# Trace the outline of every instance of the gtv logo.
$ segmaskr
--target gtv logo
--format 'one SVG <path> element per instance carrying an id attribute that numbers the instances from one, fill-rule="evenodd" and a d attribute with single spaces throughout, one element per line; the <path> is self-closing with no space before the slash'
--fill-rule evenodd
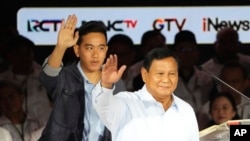
<path id="1" fill-rule="evenodd" d="M 129 20 L 114 20 L 116 21 L 106 20 L 108 21 L 103 23 L 105 24 L 108 31 L 112 31 L 110 30 L 117 31 L 124 31 L 126 29 L 133 29 L 135 28 L 137 24 L 137 20 L 131 20 L 127 19 Z M 83 24 L 87 21 L 82 21 L 82 25 Z"/>
<path id="2" fill-rule="evenodd" d="M 163 30 L 165 27 L 167 31 L 172 31 L 174 27 L 178 29 L 180 31 L 182 30 L 186 22 L 186 18 L 182 19 L 183 20 L 179 20 L 176 18 L 167 18 L 163 19 L 158 19 L 154 20 L 153 25 L 152 25 L 154 29 L 159 30 Z"/>
<path id="3" fill-rule="evenodd" d="M 28 20 L 27 23 L 28 28 L 27 26 L 28 33 L 29 32 L 48 32 L 52 31 L 56 32 L 59 28 L 60 23 L 61 25 L 62 20 L 44 20 L 38 21 L 40 20 Z"/>

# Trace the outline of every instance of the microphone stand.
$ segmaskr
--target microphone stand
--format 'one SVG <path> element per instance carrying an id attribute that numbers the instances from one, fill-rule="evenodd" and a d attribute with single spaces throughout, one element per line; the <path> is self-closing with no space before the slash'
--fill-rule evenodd
<path id="1" fill-rule="evenodd" d="M 228 84 L 219 78 L 218 77 L 207 70 L 200 66 L 198 68 L 202 71 L 206 72 L 207 73 L 215 79 L 223 84 L 231 89 L 239 94 L 245 98 L 249 101 L 250 101 L 250 98 L 248 97 L 244 94 L 239 91 Z"/>

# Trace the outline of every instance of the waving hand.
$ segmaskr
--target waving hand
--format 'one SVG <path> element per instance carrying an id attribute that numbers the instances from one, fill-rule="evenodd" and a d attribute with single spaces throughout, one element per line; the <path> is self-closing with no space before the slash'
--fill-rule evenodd
<path id="1" fill-rule="evenodd" d="M 48 59 L 48 65 L 54 68 L 58 68 L 60 67 L 62 63 L 62 59 L 67 48 L 71 47 L 76 44 L 77 41 L 79 37 L 78 32 L 75 32 L 76 25 L 77 21 L 77 17 L 73 14 L 74 15 L 69 15 L 66 21 L 63 18 L 62 23 L 60 29 L 58 33 L 57 42 L 56 46 L 50 55 Z"/>
<path id="2" fill-rule="evenodd" d="M 118 66 L 118 62 L 117 55 L 110 55 L 106 62 L 103 66 L 102 70 L 101 83 L 102 86 L 108 88 L 112 88 L 112 85 L 118 81 L 121 77 L 126 68 L 126 66 L 124 65 L 119 68 L 119 71 L 117 67 Z"/>
<path id="3" fill-rule="evenodd" d="M 69 15 L 66 21 L 63 18 L 62 22 L 58 35 L 57 46 L 61 47 L 65 49 L 69 47 L 72 47 L 77 41 L 79 37 L 78 36 L 78 32 L 75 32 L 77 20 L 77 17 L 73 14 L 74 15 Z"/>

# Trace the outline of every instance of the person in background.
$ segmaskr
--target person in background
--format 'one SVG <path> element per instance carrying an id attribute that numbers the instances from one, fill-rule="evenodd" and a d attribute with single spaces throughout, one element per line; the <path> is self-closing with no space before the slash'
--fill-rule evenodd
<path id="1" fill-rule="evenodd" d="M 247 78 L 247 72 L 244 66 L 237 61 L 232 61 L 227 63 L 223 66 L 223 67 L 219 76 L 219 78 L 225 83 L 219 82 L 218 81 L 217 92 L 217 93 L 211 93 L 212 97 L 211 98 L 215 97 L 218 92 L 229 92 L 233 97 L 235 101 L 237 107 L 238 115 L 243 119 L 249 119 L 250 117 L 250 110 L 249 112 L 250 104 L 250 99 L 245 95 L 250 92 L 248 91 Z M 200 126 L 202 130 L 204 127 L 211 118 L 209 114 L 209 105 L 210 101 L 209 101 L 203 105 L 200 111 L 198 121 L 199 119 Z M 226 83 L 227 85 L 223 84 Z M 226 86 L 229 85 L 230 87 Z"/>
<path id="2" fill-rule="evenodd" d="M 235 61 L 235 60 L 242 64 L 246 69 L 248 73 L 248 84 L 250 87 L 250 56 L 242 53 L 240 53 L 240 43 L 238 31 L 230 27 L 225 27 L 221 29 L 217 32 L 216 39 L 214 46 L 214 48 L 215 56 L 211 58 L 202 64 L 201 66 L 208 71 L 216 76 L 220 76 L 219 75 L 223 66 L 228 62 Z"/>
<path id="3" fill-rule="evenodd" d="M 166 46 L 166 37 L 158 30 L 149 30 L 145 32 L 144 32 L 141 39 L 141 44 L 137 52 L 136 61 L 132 66 L 128 67 L 128 69 L 127 71 L 129 75 L 129 77 L 127 80 L 127 85 L 128 89 L 132 91 L 140 89 L 143 85 L 143 82 L 141 77 L 140 72 L 143 62 L 143 60 L 146 54 L 151 50 L 155 48 L 164 47 Z"/>
<path id="4" fill-rule="evenodd" d="M 199 137 L 198 126 L 195 114 L 193 108 L 187 103 L 173 94 L 173 93 L 177 86 L 178 80 L 178 61 L 176 56 L 166 47 L 152 49 L 145 57 L 143 62 L 143 66 L 141 69 L 141 73 L 144 84 L 140 90 L 133 92 L 126 91 L 120 92 L 113 96 L 114 87 L 114 83 L 119 80 L 126 68 L 125 64 L 118 69 L 117 66 L 117 55 L 110 55 L 103 67 L 101 79 L 92 91 L 93 98 L 92 102 L 98 114 L 104 123 L 111 132 L 113 141 L 161 141 L 165 140 L 188 141 L 198 141 Z"/>
<path id="5" fill-rule="evenodd" d="M 6 57 L 10 67 L 5 71 L 0 74 L 0 79 L 3 80 L 12 80 L 19 84 L 22 88 L 24 93 L 24 99 L 23 106 L 25 111 L 31 114 L 37 118 L 41 122 L 39 123 L 44 124 L 47 122 L 51 109 L 49 101 L 46 90 L 42 85 L 39 80 L 39 75 L 42 69 L 40 65 L 34 60 L 34 48 L 36 47 L 33 42 L 29 39 L 21 35 L 17 35 L 10 39 L 7 45 L 6 52 Z"/>
<path id="6" fill-rule="evenodd" d="M 214 125 L 218 125 L 223 123 L 229 120 L 234 120 L 241 119 L 239 115 L 238 116 L 237 106 L 234 99 L 230 93 L 226 92 L 222 92 L 220 93 L 219 93 L 214 97 L 211 99 L 209 107 L 209 114 L 211 115 L 211 119 L 208 124 L 207 127 L 213 126 Z"/>
<path id="7" fill-rule="evenodd" d="M 50 96 L 54 105 L 48 121 L 43 131 L 39 141 L 53 141 L 57 140 L 64 141 L 109 141 L 111 138 L 109 132 L 100 119 L 92 105 L 92 98 L 91 91 L 101 78 L 102 66 L 105 59 L 108 48 L 107 43 L 107 30 L 102 21 L 90 21 L 83 24 L 78 28 L 76 30 L 77 18 L 75 14 L 68 16 L 67 20 L 63 20 L 59 30 L 57 43 L 51 54 L 45 59 L 42 71 L 40 75 L 40 80 Z M 66 50 L 73 47 L 75 55 L 78 59 L 72 63 L 64 67 L 62 63 L 62 59 Z M 127 89 L 116 84 L 116 88 L 115 91 L 118 92 Z"/>
<path id="8" fill-rule="evenodd" d="M 6 20 L 0 23 L 0 73 L 6 71 L 8 69 L 9 65 L 9 63 L 6 58 L 5 51 L 7 47 L 7 44 L 12 37 L 18 35 L 18 32 L 16 28 Z"/>
<path id="9" fill-rule="evenodd" d="M 179 70 L 179 78 L 177 87 L 175 91 L 174 90 L 175 95 L 179 97 L 190 104 L 193 108 L 195 112 L 197 115 L 200 110 L 201 106 L 206 103 L 209 99 L 209 94 L 211 93 L 209 92 L 213 90 L 213 84 L 209 82 L 211 82 L 211 77 L 206 73 L 200 70 L 197 65 L 198 61 L 200 57 L 200 53 L 197 47 L 196 37 L 195 36 L 193 32 L 189 30 L 183 30 L 179 32 L 175 35 L 175 36 L 173 49 L 180 61 Z"/>
<path id="10" fill-rule="evenodd" d="M 29 141 L 38 141 L 41 136 L 43 131 L 45 127 L 45 125 L 43 125 L 43 126 L 36 130 L 31 133 L 31 136 Z M 50 96 L 49 94 L 48 97 L 50 101 L 51 107 L 53 107 L 53 105 L 54 105 L 51 97 Z"/>
<path id="11" fill-rule="evenodd" d="M 38 119 L 37 119 L 32 115 L 28 113 L 24 110 L 22 105 L 23 105 L 25 95 L 20 85 L 15 83 L 14 81 L 9 81 L 3 80 L 1 81 L 0 82 L 0 107 L 2 114 L 0 118 L 0 127 L 4 128 L 9 131 L 12 137 L 13 141 L 28 141 L 30 140 L 30 136 L 33 131 L 41 127 L 41 124 L 40 124 Z"/>
<path id="12" fill-rule="evenodd" d="M 219 91 L 223 91 L 231 93 L 233 97 L 235 100 L 238 110 L 239 115 L 244 119 L 246 119 L 250 118 L 250 109 L 249 111 L 250 105 L 250 98 L 248 97 L 246 97 L 250 95 L 250 93 L 248 85 L 248 77 L 246 68 L 243 65 L 236 61 L 232 61 L 224 65 L 223 69 L 222 67 L 220 78 L 229 85 L 240 92 L 241 94 L 240 94 L 234 90 L 233 90 L 227 86 L 222 84 L 219 84 Z M 242 97 L 241 93 L 242 94 L 244 95 Z"/>
<path id="13" fill-rule="evenodd" d="M 134 64 L 136 55 L 136 49 L 132 40 L 130 37 L 124 34 L 115 34 L 115 35 L 111 37 L 108 43 L 108 47 L 109 47 L 107 52 L 107 56 L 108 58 L 110 54 L 116 54 L 118 57 L 118 67 L 123 66 L 121 65 L 125 65 L 128 67 L 132 66 Z M 125 71 L 121 79 L 125 81 L 124 82 L 126 86 L 127 90 L 131 90 L 129 88 L 129 81 L 130 73 L 129 75 L 127 71 Z"/>

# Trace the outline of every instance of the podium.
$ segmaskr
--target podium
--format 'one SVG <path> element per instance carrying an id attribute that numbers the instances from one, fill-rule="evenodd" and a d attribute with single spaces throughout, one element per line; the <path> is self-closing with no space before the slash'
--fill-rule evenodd
<path id="1" fill-rule="evenodd" d="M 243 119 L 241 120 L 230 120 L 219 125 L 214 125 L 207 128 L 199 132 L 200 140 L 201 141 L 229 141 L 230 139 L 230 125 L 250 125 L 250 119 Z"/>

